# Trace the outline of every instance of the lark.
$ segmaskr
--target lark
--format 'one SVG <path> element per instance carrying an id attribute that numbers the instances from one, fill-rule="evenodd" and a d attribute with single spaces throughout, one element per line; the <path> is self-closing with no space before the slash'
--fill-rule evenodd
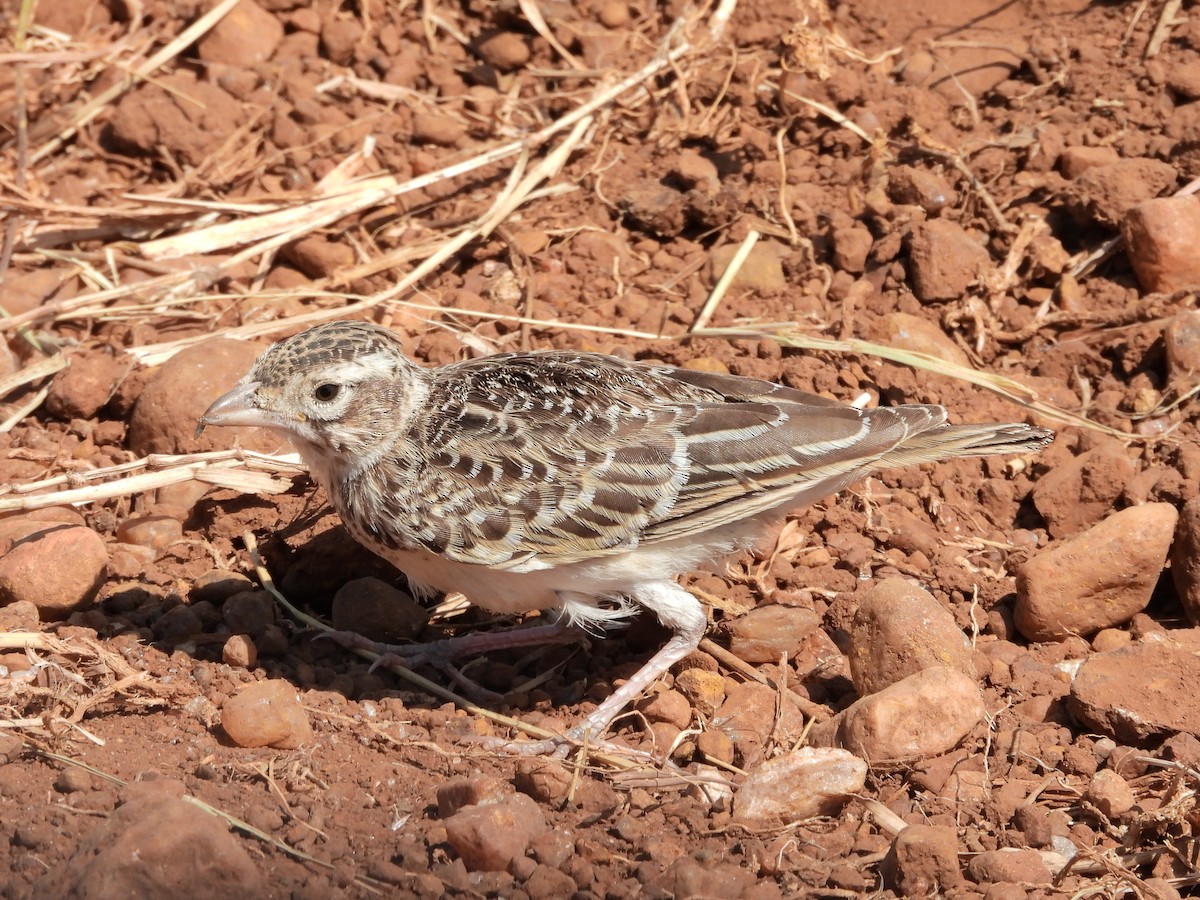
<path id="1" fill-rule="evenodd" d="M 396 335 L 375 325 L 345 320 L 312 328 L 272 345 L 234 388 L 211 405 L 199 424 L 261 426 L 288 437 L 356 540 L 403 571 L 418 595 L 459 592 L 484 609 L 508 615 L 544 610 L 552 624 L 500 633 L 468 635 L 414 646 L 381 648 L 411 663 L 448 660 L 494 647 L 551 642 L 579 627 L 595 634 L 618 625 L 645 607 L 673 634 L 637 672 L 563 736 L 560 746 L 601 739 L 614 718 L 669 668 L 696 648 L 707 627 L 703 606 L 675 580 L 702 563 L 752 545 L 764 529 L 802 505 L 827 497 L 878 470 L 953 458 L 1034 451 L 1050 443 L 1052 431 L 1024 424 L 951 425 L 942 406 L 918 404 L 863 409 L 780 385 L 738 376 L 635 363 L 602 354 L 562 351 L 507 353 L 425 369 L 407 358 Z"/>

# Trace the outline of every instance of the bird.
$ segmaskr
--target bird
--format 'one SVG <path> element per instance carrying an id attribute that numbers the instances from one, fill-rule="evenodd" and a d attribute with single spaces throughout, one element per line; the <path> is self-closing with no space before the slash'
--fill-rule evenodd
<path id="1" fill-rule="evenodd" d="M 611 355 L 558 350 L 500 353 L 428 368 L 407 358 L 398 335 L 376 324 L 347 320 L 321 324 L 272 344 L 233 388 L 210 405 L 197 426 L 261 426 L 286 436 L 323 489 L 352 537 L 403 572 L 418 597 L 457 592 L 482 609 L 512 615 L 543 611 L 551 624 L 383 649 L 408 661 L 445 661 L 496 647 L 561 641 L 581 630 L 598 634 L 623 624 L 643 608 L 671 632 L 668 640 L 636 673 L 554 742 L 554 750 L 602 739 L 611 723 L 669 668 L 696 649 L 708 626 L 702 604 L 676 580 L 706 562 L 754 545 L 760 533 L 798 508 L 824 498 L 879 470 L 953 458 L 1034 452 L 1052 441 L 1054 432 L 1025 423 L 948 425 L 945 407 L 924 403 L 864 408 L 774 383 L 735 375 L 629 361 Z"/>

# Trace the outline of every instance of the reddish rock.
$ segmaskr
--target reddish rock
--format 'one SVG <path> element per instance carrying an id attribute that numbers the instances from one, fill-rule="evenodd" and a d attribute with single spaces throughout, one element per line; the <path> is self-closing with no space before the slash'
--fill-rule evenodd
<path id="1" fill-rule="evenodd" d="M 536 802 L 524 794 L 516 794 L 494 804 L 464 807 L 444 821 L 448 841 L 469 871 L 503 871 L 508 869 L 516 859 L 523 857 L 532 840 L 547 829 L 545 818 Z"/>
<path id="2" fill-rule="evenodd" d="M 892 312 L 882 317 L 878 326 L 882 342 L 891 347 L 924 354 L 968 367 L 972 366 L 968 357 L 938 325 L 921 317 L 901 312 Z"/>
<path id="3" fill-rule="evenodd" d="M 91 529 L 79 526 L 52 525 L 18 541 L 0 558 L 0 606 L 25 601 L 36 606 L 43 621 L 62 619 L 93 601 L 102 583 L 108 563 L 108 554 L 103 540 Z"/>
<path id="4" fill-rule="evenodd" d="M 424 627 L 429 617 L 429 612 L 410 595 L 373 576 L 353 580 L 343 585 L 334 596 L 331 614 L 333 627 L 338 630 L 355 632 L 385 643 L 396 643 L 414 639 Z"/>
<path id="5" fill-rule="evenodd" d="M 1047 885 L 1051 882 L 1052 876 L 1037 850 L 1025 848 L 1004 848 L 996 850 L 985 851 L 972 857 L 967 866 L 967 874 L 975 883 L 991 885 L 998 883 L 1039 884 Z"/>
<path id="6" fill-rule="evenodd" d="M 942 826 L 922 825 L 909 825 L 897 835 L 881 867 L 886 884 L 901 895 L 907 897 L 930 897 L 952 894 L 962 881 L 958 860 L 959 845 L 954 829 Z"/>
<path id="7" fill-rule="evenodd" d="M 1110 165 L 1089 167 L 1073 181 L 1067 196 L 1068 207 L 1077 220 L 1084 224 L 1095 222 L 1111 228 L 1117 227 L 1131 210 L 1140 203 L 1156 198 L 1175 183 L 1177 176 L 1174 167 L 1157 160 L 1145 158 L 1125 159 Z"/>
<path id="8" fill-rule="evenodd" d="M 863 789 L 867 772 L 867 762 L 844 750 L 804 747 L 768 761 L 752 771 L 737 789 L 733 815 L 734 821 L 752 830 L 782 828 L 795 821 L 823 815 L 832 817 L 840 811 L 850 796 Z"/>
<path id="9" fill-rule="evenodd" d="M 798 651 L 803 640 L 822 623 L 820 616 L 811 609 L 778 605 L 770 605 L 757 608 L 732 620 L 730 624 L 730 651 L 744 661 L 753 663 L 778 662 L 781 656 L 790 658 Z"/>
<path id="10" fill-rule="evenodd" d="M 1033 487 L 1032 496 L 1035 507 L 1046 521 L 1050 534 L 1056 538 L 1063 538 L 1081 532 L 1105 518 L 1113 509 L 1136 472 L 1136 467 L 1123 445 L 1114 441 L 1052 467 L 1040 477 Z"/>
<path id="11" fill-rule="evenodd" d="M 1200 243 L 1200 198 L 1189 195 L 1149 200 L 1140 204 L 1128 212 L 1121 224 L 1127 255 L 1144 291 L 1151 293 L 1166 293 L 1200 287 L 1200 257 L 1194 250 Z"/>
<path id="12" fill-rule="evenodd" d="M 1050 546 L 1029 559 L 1018 573 L 1016 583 L 1018 598 L 1014 612 L 1015 625 L 1026 638 L 1035 641 L 1060 640 L 1073 635 L 1088 635 L 1126 621 L 1146 607 L 1165 564 L 1179 515 L 1172 505 L 1164 503 L 1150 503 L 1117 512 L 1081 534 Z"/>
<path id="13" fill-rule="evenodd" d="M 990 256 L 981 244 L 954 222 L 942 219 L 934 219 L 915 225 L 909 238 L 910 276 L 914 293 L 922 302 L 931 303 L 960 299 L 969 285 L 991 266 Z"/>
<path id="14" fill-rule="evenodd" d="M 1102 814 L 1111 820 L 1118 819 L 1134 807 L 1136 799 L 1132 789 L 1124 777 L 1108 768 L 1094 774 L 1085 794 L 1085 799 L 1092 803 Z"/>
<path id="15" fill-rule="evenodd" d="M 1070 146 L 1064 149 L 1058 158 L 1058 167 L 1063 176 L 1069 179 L 1075 179 L 1090 169 L 1106 166 L 1114 165 L 1120 161 L 1120 155 L 1111 147 Z"/>
<path id="16" fill-rule="evenodd" d="M 121 380 L 132 368 L 132 361 L 126 357 L 116 357 L 105 348 L 90 348 L 78 350 L 70 356 L 68 367 L 56 375 L 46 400 L 46 408 L 52 415 L 64 419 L 91 419 L 105 406 L 115 393 Z"/>
<path id="17" fill-rule="evenodd" d="M 278 18 L 265 10 L 253 0 L 242 0 L 200 39 L 197 50 L 199 56 L 204 62 L 223 64 L 236 67 L 251 67 L 270 58 L 284 37 L 284 27 Z"/>
<path id="18" fill-rule="evenodd" d="M 312 740 L 312 729 L 294 686 L 280 678 L 249 684 L 224 702 L 221 712 L 221 723 L 225 732 L 234 743 L 242 747 L 257 747 L 268 746 L 284 749 L 295 749 Z"/>

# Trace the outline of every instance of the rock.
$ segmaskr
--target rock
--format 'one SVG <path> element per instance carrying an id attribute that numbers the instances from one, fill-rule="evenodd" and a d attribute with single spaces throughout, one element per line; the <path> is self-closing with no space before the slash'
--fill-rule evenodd
<path id="1" fill-rule="evenodd" d="M 438 787 L 437 791 L 438 813 L 439 818 L 446 819 L 452 816 L 465 807 L 501 803 L 512 795 L 512 791 L 504 782 L 492 777 L 479 775 L 471 777 L 455 779 Z"/>
<path id="2" fill-rule="evenodd" d="M 531 51 L 523 37 L 513 32 L 497 31 L 482 35 L 474 44 L 475 50 L 485 62 L 501 71 L 510 71 L 525 65 L 530 59 Z"/>
<path id="3" fill-rule="evenodd" d="M 894 348 L 925 354 L 970 368 L 972 367 L 968 357 L 938 325 L 918 316 L 900 312 L 887 313 L 880 319 L 878 327 L 883 342 Z"/>
<path id="4" fill-rule="evenodd" d="M 1080 224 L 1098 223 L 1109 228 L 1116 228 L 1133 208 L 1144 201 L 1157 197 L 1176 182 L 1177 176 L 1174 167 L 1155 159 L 1133 158 L 1106 165 L 1089 167 L 1074 179 L 1067 192 L 1066 200 L 1068 209 Z"/>
<path id="5" fill-rule="evenodd" d="M 1200 197 L 1184 196 L 1147 200 L 1128 212 L 1121 224 L 1127 255 L 1143 290 L 1148 293 L 1166 293 L 1200 287 L 1200 257 L 1194 251 L 1200 239 Z"/>
<path id="6" fill-rule="evenodd" d="M 1089 730 L 1108 735 L 1123 743 L 1137 745 L 1178 732 L 1200 734 L 1200 693 L 1195 689 L 1200 680 L 1200 659 L 1195 655 L 1200 643 L 1195 630 L 1172 632 L 1172 640 L 1154 634 L 1123 649 L 1090 655 L 1080 666 L 1072 682 L 1067 704 L 1071 714 Z M 1185 644 L 1180 637 L 1192 639 Z"/>
<path id="7" fill-rule="evenodd" d="M 188 597 L 193 603 L 206 601 L 219 606 L 236 593 L 253 590 L 255 585 L 248 577 L 242 574 L 222 569 L 213 569 L 202 574 L 193 581 Z"/>
<path id="8" fill-rule="evenodd" d="M 242 68 L 252 67 L 269 59 L 283 39 L 284 27 L 278 18 L 265 10 L 253 0 L 242 0 L 200 39 L 197 49 L 200 59 L 207 63 L 215 63 Z"/>
<path id="9" fill-rule="evenodd" d="M 902 579 L 892 578 L 877 582 L 863 594 L 851 625 L 848 654 L 853 682 L 860 697 L 871 695 L 931 666 L 945 666 L 973 678 L 975 670 L 970 644 L 950 613 L 927 592 Z"/>
<path id="10" fill-rule="evenodd" d="M 349 581 L 338 590 L 333 599 L 331 615 L 333 627 L 338 630 L 354 632 L 384 643 L 394 643 L 413 640 L 425 626 L 430 614 L 410 595 L 373 576 Z"/>
<path id="11" fill-rule="evenodd" d="M 975 680 L 954 669 L 930 667 L 856 702 L 834 717 L 813 727 L 810 732 L 810 743 L 815 746 L 839 746 L 875 764 L 898 764 L 938 755 L 956 747 L 982 720 L 986 710 Z"/>
<path id="12" fill-rule="evenodd" d="M 133 897 L 192 897 L 201 900 L 250 900 L 272 893 L 242 841 L 231 832 L 226 822 L 180 797 L 146 791 L 117 808 L 89 830 L 66 860 L 59 862 L 31 887 L 33 896 L 88 898 L 92 900 L 122 900 Z"/>
<path id="13" fill-rule="evenodd" d="M 1036 850 L 1025 848 L 1003 848 L 982 852 L 972 857 L 967 866 L 967 874 L 975 883 L 990 885 L 1001 883 L 1040 884 L 1049 885 L 1052 879 L 1051 873 Z"/>
<path id="14" fill-rule="evenodd" d="M 282 678 L 250 683 L 224 702 L 221 711 L 221 725 L 234 744 L 243 747 L 271 746 L 279 749 L 295 749 L 312 740 L 313 732 L 305 712 L 297 696 L 295 687 Z"/>
<path id="15" fill-rule="evenodd" d="M 834 229 L 831 235 L 832 240 L 834 264 L 837 268 L 855 275 L 861 274 L 865 271 L 867 260 L 875 240 L 870 232 L 864 225 L 854 224 L 844 227 Z"/>
<path id="16" fill-rule="evenodd" d="M 1166 73 L 1166 83 L 1169 89 L 1185 101 L 1200 99 L 1200 60 L 1190 59 L 1168 66 Z"/>
<path id="17" fill-rule="evenodd" d="M 1164 566 L 1178 517 L 1175 507 L 1166 503 L 1150 503 L 1117 512 L 1083 533 L 1050 546 L 1029 559 L 1018 572 L 1016 582 L 1018 596 L 1013 617 L 1018 630 L 1030 641 L 1062 640 L 1072 635 L 1088 636 L 1104 628 L 1123 623 L 1146 607 Z"/>
<path id="18" fill-rule="evenodd" d="M 684 695 L 694 709 L 707 719 L 711 719 L 725 699 L 725 680 L 719 673 L 697 668 L 688 668 L 675 677 L 674 687 Z"/>
<path id="19" fill-rule="evenodd" d="M 778 662 L 782 656 L 790 658 L 798 651 L 803 640 L 815 629 L 820 628 L 821 618 L 815 611 L 806 608 L 777 605 L 770 605 L 757 608 L 732 620 L 730 624 L 730 653 L 749 663 Z"/>
<path id="20" fill-rule="evenodd" d="M 800 714 L 791 704 L 784 703 L 779 711 L 778 722 L 776 714 L 777 693 L 772 687 L 754 682 L 747 682 L 729 687 L 725 701 L 717 712 L 714 720 L 731 739 L 735 749 L 735 758 L 741 760 L 743 767 L 749 767 L 759 760 L 762 747 L 768 739 L 784 744 L 799 738 L 805 724 Z"/>
<path id="21" fill-rule="evenodd" d="M 41 620 L 36 605 L 28 601 L 17 601 L 0 607 L 0 633 L 8 633 L 18 631 L 32 631 L 37 630 Z"/>
<path id="22" fill-rule="evenodd" d="M 320 29 L 320 45 L 325 57 L 336 65 L 349 67 L 354 60 L 356 46 L 363 36 L 363 27 L 355 18 L 330 15 Z"/>
<path id="23" fill-rule="evenodd" d="M 775 241 L 760 240 L 753 247 L 742 265 L 734 276 L 730 287 L 767 293 L 781 291 L 789 286 L 783 270 L 782 259 L 787 251 Z M 738 244 L 727 244 L 713 250 L 710 255 L 710 281 L 715 284 L 723 275 L 739 248 Z"/>
<path id="24" fill-rule="evenodd" d="M 947 207 L 957 204 L 958 196 L 955 190 L 939 175 L 928 170 L 905 165 L 897 165 L 888 169 L 888 181 L 887 192 L 890 199 L 895 203 L 920 206 L 927 214 L 935 215 Z"/>
<path id="25" fill-rule="evenodd" d="M 1200 624 L 1200 497 L 1188 501 L 1181 510 L 1171 551 L 1171 571 L 1176 590 L 1185 613 L 1192 624 Z"/>
<path id="26" fill-rule="evenodd" d="M 709 158 L 696 149 L 688 148 L 681 151 L 679 158 L 673 173 L 685 186 L 709 193 L 716 192 L 720 187 L 720 180 L 718 168 Z"/>
<path id="27" fill-rule="evenodd" d="M 1113 441 L 1052 467 L 1039 478 L 1031 491 L 1034 505 L 1045 520 L 1050 534 L 1056 538 L 1063 538 L 1081 532 L 1100 521 L 1110 512 L 1136 473 L 1136 467 L 1121 444 Z"/>
<path id="28" fill-rule="evenodd" d="M 664 690 L 650 695 L 638 702 L 637 707 L 650 723 L 668 723 L 681 730 L 690 725 L 692 714 L 691 705 L 686 697 L 677 690 Z"/>
<path id="29" fill-rule="evenodd" d="M 1132 789 L 1126 779 L 1112 769 L 1102 769 L 1093 776 L 1085 794 L 1085 799 L 1092 803 L 1104 816 L 1111 820 L 1117 820 L 1135 806 L 1136 799 Z"/>
<path id="30" fill-rule="evenodd" d="M 70 356 L 68 367 L 56 375 L 46 400 L 46 409 L 52 415 L 65 420 L 77 418 L 91 419 L 105 406 L 115 393 L 120 382 L 133 366 L 129 358 L 117 358 L 105 348 L 88 348 L 79 350 Z"/>
<path id="31" fill-rule="evenodd" d="M 179 352 L 153 374 L 138 399 L 131 418 L 128 441 L 130 448 L 140 455 L 155 453 L 190 453 L 238 446 L 263 452 L 276 452 L 285 448 L 285 442 L 264 429 L 241 427 L 208 429 L 197 439 L 194 434 L 199 418 L 213 401 L 233 387 L 250 368 L 261 352 L 261 348 L 250 343 L 225 339 L 212 339 Z"/>
<path id="32" fill-rule="evenodd" d="M 922 302 L 929 303 L 959 299 L 965 292 L 969 285 L 991 266 L 990 257 L 983 246 L 956 223 L 942 219 L 933 219 L 915 225 L 909 238 L 910 276 L 914 293 Z"/>
<path id="33" fill-rule="evenodd" d="M 1186 389 L 1195 383 L 1200 372 L 1200 310 L 1185 310 L 1174 315 L 1168 322 L 1164 330 L 1163 337 L 1170 380 Z"/>
<path id="34" fill-rule="evenodd" d="M 267 592 L 259 590 L 250 590 L 236 593 L 226 598 L 221 608 L 222 618 L 231 633 L 249 635 L 255 638 L 260 638 L 275 620 L 274 600 Z"/>
<path id="35" fill-rule="evenodd" d="M 341 240 L 330 240 L 318 235 L 311 235 L 287 245 L 281 250 L 281 256 L 310 278 L 317 279 L 333 276 L 353 265 L 355 261 L 354 250 Z"/>
<path id="36" fill-rule="evenodd" d="M 1089 169 L 1113 165 L 1120 162 L 1120 155 L 1112 147 L 1070 146 L 1064 149 L 1060 155 L 1057 162 L 1059 170 L 1063 176 L 1069 179 L 1077 178 Z"/>
<path id="37" fill-rule="evenodd" d="M 793 822 L 819 816 L 836 816 L 851 796 L 864 788 L 867 771 L 867 763 L 845 750 L 804 747 L 763 763 L 750 772 L 735 793 L 733 821 L 751 830 L 767 830 L 784 827 Z"/>
<path id="38" fill-rule="evenodd" d="M 461 121 L 444 115 L 433 113 L 416 113 L 413 118 L 413 140 L 419 143 L 426 143 L 448 147 L 454 146 L 466 135 L 466 126 Z"/>
<path id="39" fill-rule="evenodd" d="M 176 519 L 164 516 L 152 515 L 133 517 L 125 520 L 116 527 L 116 540 L 129 544 L 139 545 L 157 550 L 162 549 L 177 541 L 182 540 L 183 533 L 182 524 Z"/>
<path id="40" fill-rule="evenodd" d="M 516 859 L 523 857 L 532 840 L 547 829 L 544 815 L 536 802 L 524 794 L 515 794 L 502 801 L 493 804 L 464 807 L 444 821 L 448 841 L 469 871 L 506 871 Z"/>
<path id="41" fill-rule="evenodd" d="M 103 539 L 88 527 L 48 524 L 47 527 L 16 543 L 0 558 L 0 606 L 25 601 L 37 607 L 41 620 L 58 620 L 87 605 L 95 598 L 103 581 L 108 562 L 108 554 Z"/>
<path id="42" fill-rule="evenodd" d="M 893 890 L 905 897 L 923 897 L 940 896 L 955 893 L 962 880 L 958 862 L 958 843 L 955 830 L 946 826 L 910 825 L 902 830 L 895 838 L 881 867 L 885 883 Z"/>
<path id="43" fill-rule="evenodd" d="M 253 668 L 256 664 L 258 656 L 257 647 L 249 636 L 241 634 L 235 634 L 228 638 L 222 648 L 222 661 L 228 665 L 244 669 Z"/>

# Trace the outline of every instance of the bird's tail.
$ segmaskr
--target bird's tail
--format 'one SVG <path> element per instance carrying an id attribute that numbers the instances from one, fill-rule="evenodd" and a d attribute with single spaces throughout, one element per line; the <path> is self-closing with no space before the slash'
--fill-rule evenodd
<path id="1" fill-rule="evenodd" d="M 946 459 L 1032 452 L 1047 446 L 1054 439 L 1054 431 L 1036 426 L 1015 423 L 1009 424 L 955 425 L 942 424 L 915 434 L 897 445 L 880 460 L 880 468 L 905 466 Z"/>

